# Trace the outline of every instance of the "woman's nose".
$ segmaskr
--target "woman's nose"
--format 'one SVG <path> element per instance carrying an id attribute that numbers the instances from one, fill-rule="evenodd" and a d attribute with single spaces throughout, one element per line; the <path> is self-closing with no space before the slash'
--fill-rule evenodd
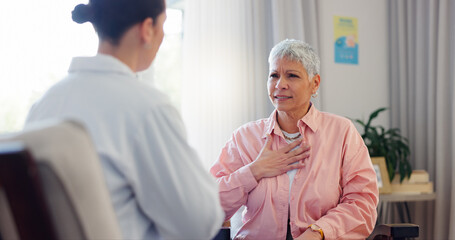
<path id="1" fill-rule="evenodd" d="M 276 83 L 276 86 L 274 86 L 278 89 L 286 89 L 288 86 L 287 81 L 284 77 L 280 77 Z"/>

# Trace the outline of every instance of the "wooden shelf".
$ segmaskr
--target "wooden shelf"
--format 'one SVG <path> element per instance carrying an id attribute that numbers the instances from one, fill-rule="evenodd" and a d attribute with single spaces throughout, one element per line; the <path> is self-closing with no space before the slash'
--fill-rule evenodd
<path id="1" fill-rule="evenodd" d="M 393 193 L 389 194 L 380 194 L 379 198 L 380 202 L 407 202 L 426 201 L 432 201 L 436 199 L 436 194 L 434 193 Z"/>

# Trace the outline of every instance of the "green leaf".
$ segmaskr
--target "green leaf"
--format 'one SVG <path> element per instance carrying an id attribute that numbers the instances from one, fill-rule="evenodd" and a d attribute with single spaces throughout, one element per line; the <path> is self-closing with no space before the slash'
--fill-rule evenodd
<path id="1" fill-rule="evenodd" d="M 357 119 L 357 120 L 354 121 L 358 123 L 363 127 L 365 126 L 365 123 L 361 120 Z"/>
<path id="2" fill-rule="evenodd" d="M 370 114 L 369 119 L 366 125 L 366 126 L 370 126 L 371 125 L 371 121 L 379 115 L 379 113 L 386 110 L 386 108 L 380 108 L 378 109 L 372 113 Z"/>

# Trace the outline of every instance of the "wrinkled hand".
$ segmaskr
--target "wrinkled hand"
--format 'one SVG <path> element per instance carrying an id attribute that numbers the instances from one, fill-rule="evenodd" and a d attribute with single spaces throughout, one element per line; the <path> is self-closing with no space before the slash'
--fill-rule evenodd
<path id="1" fill-rule="evenodd" d="M 308 228 L 305 232 L 296 238 L 294 239 L 297 240 L 318 240 L 322 239 L 321 236 L 322 235 L 318 232 L 313 231 L 309 229 Z"/>
<path id="2" fill-rule="evenodd" d="M 268 135 L 264 146 L 255 161 L 250 164 L 250 169 L 253 175 L 256 179 L 258 181 L 263 178 L 272 177 L 279 175 L 291 170 L 303 167 L 304 165 L 303 160 L 309 157 L 310 153 L 310 146 L 300 140 L 292 142 L 292 143 L 274 152 L 271 147 L 272 143 L 272 139 L 270 135 Z M 292 149 L 299 145 L 300 143 L 300 147 L 291 152 Z M 291 164 L 296 162 L 296 164 Z"/>

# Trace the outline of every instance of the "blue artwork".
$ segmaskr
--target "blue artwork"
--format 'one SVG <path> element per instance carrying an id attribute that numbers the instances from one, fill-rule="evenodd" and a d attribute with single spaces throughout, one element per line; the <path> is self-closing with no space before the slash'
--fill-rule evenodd
<path id="1" fill-rule="evenodd" d="M 337 39 L 336 39 L 334 48 L 335 52 L 335 62 L 338 63 L 354 64 L 358 64 L 358 45 L 355 41 L 354 37 L 350 36 L 342 36 Z"/>

